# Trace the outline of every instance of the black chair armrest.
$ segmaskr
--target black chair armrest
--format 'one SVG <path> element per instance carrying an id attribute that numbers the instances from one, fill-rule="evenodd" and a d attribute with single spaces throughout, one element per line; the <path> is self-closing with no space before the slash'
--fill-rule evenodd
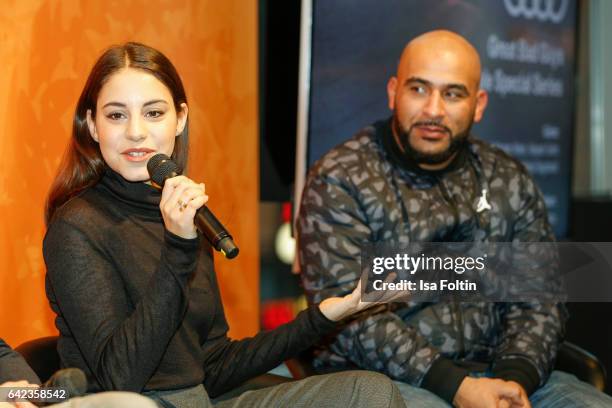
<path id="1" fill-rule="evenodd" d="M 579 379 L 592 385 L 602 392 L 605 388 L 607 374 L 604 367 L 597 357 L 576 345 L 569 342 L 564 342 L 560 348 L 557 357 L 555 369 L 575 375 Z"/>

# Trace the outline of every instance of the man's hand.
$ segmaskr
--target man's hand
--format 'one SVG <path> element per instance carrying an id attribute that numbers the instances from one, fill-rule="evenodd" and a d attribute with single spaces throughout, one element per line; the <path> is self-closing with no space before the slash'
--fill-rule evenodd
<path id="1" fill-rule="evenodd" d="M 0 385 L 0 387 L 17 388 L 22 388 L 29 387 L 38 388 L 39 385 L 29 383 L 23 379 L 22 381 L 6 382 Z M 29 402 L 26 401 L 22 402 L 0 402 L 0 408 L 10 407 L 25 408 L 36 408 L 36 406 Z"/>
<path id="2" fill-rule="evenodd" d="M 453 403 L 457 408 L 532 408 L 524 390 L 518 383 L 511 381 L 505 381 L 500 379 L 478 378 L 466 377 L 462 382 L 454 398 Z"/>
<path id="3" fill-rule="evenodd" d="M 526 408 L 531 408 L 531 406 L 527 394 L 524 389 L 519 383 L 512 381 L 506 381 L 507 384 L 511 384 L 518 388 L 520 391 L 520 397 L 523 404 L 522 406 Z"/>

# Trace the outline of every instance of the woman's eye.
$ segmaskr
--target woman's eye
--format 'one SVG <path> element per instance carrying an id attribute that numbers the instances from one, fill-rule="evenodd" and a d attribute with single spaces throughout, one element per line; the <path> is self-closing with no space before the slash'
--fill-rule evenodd
<path id="1" fill-rule="evenodd" d="M 159 110 L 154 110 L 147 112 L 146 115 L 148 117 L 154 118 L 158 118 L 162 116 L 164 113 L 163 111 Z"/>
<path id="2" fill-rule="evenodd" d="M 112 112 L 108 114 L 107 113 L 107 118 L 111 119 L 112 120 L 120 120 L 124 118 L 125 116 L 123 113 L 119 112 Z"/>

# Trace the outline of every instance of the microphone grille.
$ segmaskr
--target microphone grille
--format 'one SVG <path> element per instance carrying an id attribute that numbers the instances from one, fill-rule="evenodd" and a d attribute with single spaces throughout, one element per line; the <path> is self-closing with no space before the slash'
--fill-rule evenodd
<path id="1" fill-rule="evenodd" d="M 164 185 L 165 180 L 173 174 L 180 174 L 181 171 L 177 164 L 168 156 L 160 153 L 161 154 L 157 154 L 150 158 L 147 164 L 147 169 L 150 177 L 153 182 L 160 186 Z"/>
<path id="2" fill-rule="evenodd" d="M 60 388 L 66 390 L 70 398 L 81 396 L 87 392 L 87 378 L 83 371 L 77 368 L 68 368 L 57 371 L 42 387 L 51 388 Z"/>

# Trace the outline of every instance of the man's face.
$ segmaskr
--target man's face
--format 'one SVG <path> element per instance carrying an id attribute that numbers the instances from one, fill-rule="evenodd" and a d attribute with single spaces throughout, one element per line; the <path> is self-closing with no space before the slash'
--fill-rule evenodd
<path id="1" fill-rule="evenodd" d="M 461 53 L 453 50 L 437 50 L 430 47 L 417 46 L 403 54 L 398 71 L 398 76 L 390 79 L 388 86 L 389 106 L 393 111 L 393 129 L 397 141 L 407 155 L 420 164 L 431 165 L 447 164 L 454 155 L 464 144 L 473 123 L 480 120 L 486 104 L 486 94 L 478 88 L 479 76 L 479 69 L 462 59 Z"/>

